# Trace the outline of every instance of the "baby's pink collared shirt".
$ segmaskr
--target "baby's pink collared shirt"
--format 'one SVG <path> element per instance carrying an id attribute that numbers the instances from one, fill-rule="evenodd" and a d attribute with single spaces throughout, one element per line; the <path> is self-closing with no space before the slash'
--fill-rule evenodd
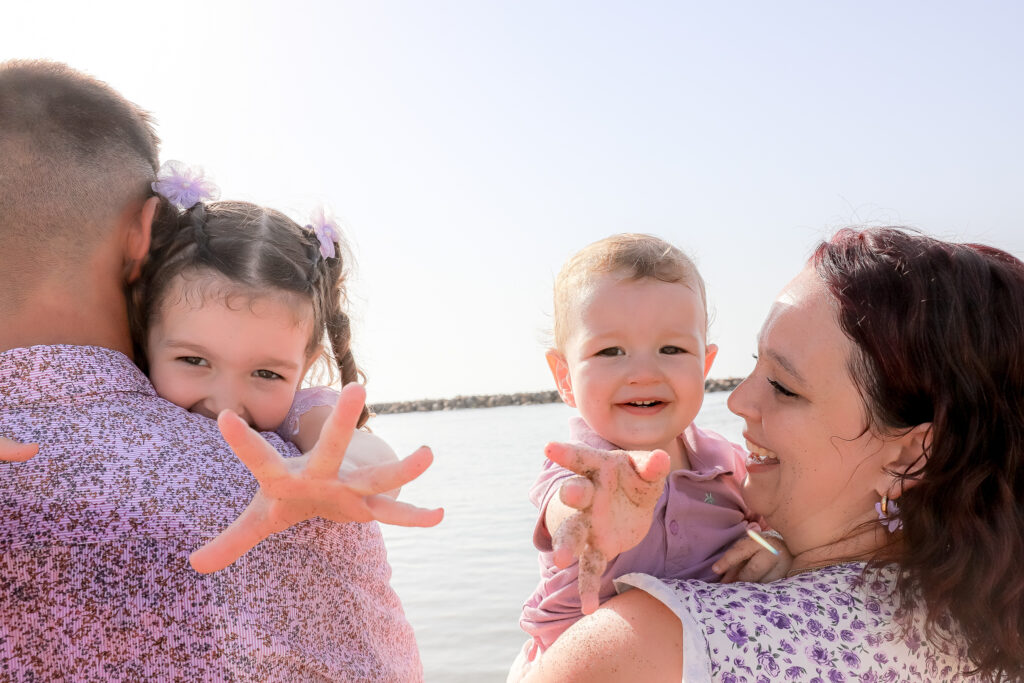
<path id="1" fill-rule="evenodd" d="M 269 538 L 227 569 L 210 575 L 196 574 L 187 563 L 188 554 L 234 521 L 255 492 L 255 480 L 224 443 L 214 421 L 187 412 L 157 397 L 149 381 L 126 356 L 106 348 L 73 346 L 39 346 L 0 353 L 0 434 L 41 444 L 38 456 L 25 463 L 0 464 L 0 680 L 268 680 L 415 681 L 423 678 L 413 632 L 389 583 L 390 573 L 378 524 L 339 524 L 314 519 Z M 263 435 L 287 457 L 298 452 L 275 435 Z"/>
<path id="2" fill-rule="evenodd" d="M 612 559 L 601 579 L 599 598 L 602 603 L 616 594 L 614 579 L 631 572 L 641 572 L 665 579 L 697 579 L 716 582 L 720 577 L 710 569 L 715 560 L 750 528 L 760 529 L 750 518 L 740 491 L 746 474 L 745 451 L 713 432 L 702 430 L 691 424 L 678 438 L 685 442 L 692 469 L 672 471 L 666 480 L 665 488 L 655 508 L 650 531 L 638 545 Z M 544 524 L 546 508 L 562 481 L 574 473 L 545 460 L 540 474 L 530 491 L 530 499 L 538 507 L 539 515 L 534 534 L 534 543 L 539 552 L 540 582 L 523 607 L 520 625 L 531 636 L 538 651 L 543 651 L 583 615 L 578 587 L 578 563 L 561 570 L 554 565 L 551 538 Z M 617 450 L 616 446 L 595 433 L 583 419 L 576 417 L 570 420 L 570 440 L 601 450 Z"/>

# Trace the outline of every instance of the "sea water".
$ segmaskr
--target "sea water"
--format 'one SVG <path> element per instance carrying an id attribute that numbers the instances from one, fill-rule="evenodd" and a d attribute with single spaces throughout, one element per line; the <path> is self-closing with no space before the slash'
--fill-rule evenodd
<path id="1" fill-rule="evenodd" d="M 392 583 L 415 630 L 427 683 L 472 683 L 502 680 L 526 637 L 517 624 L 522 605 L 538 583 L 539 572 L 531 535 L 538 515 L 527 494 L 544 460 L 543 447 L 547 442 L 568 438 L 567 420 L 577 412 L 562 404 L 541 405 L 387 415 L 374 418 L 370 426 L 403 456 L 424 444 L 431 446 L 436 461 L 421 478 L 404 488 L 400 499 L 427 507 L 443 506 L 446 512 L 444 522 L 432 529 L 383 528 L 393 572 Z M 708 394 L 696 424 L 739 442 L 743 422 L 726 410 L 726 392 Z"/>

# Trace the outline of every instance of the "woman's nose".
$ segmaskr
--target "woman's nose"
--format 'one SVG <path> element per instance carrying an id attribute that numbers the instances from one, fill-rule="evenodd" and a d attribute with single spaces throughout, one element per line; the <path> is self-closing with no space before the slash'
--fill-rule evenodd
<path id="1" fill-rule="evenodd" d="M 751 376 L 748 376 L 731 392 L 727 399 L 727 406 L 731 412 L 748 419 L 752 418 L 756 414 L 753 385 Z"/>

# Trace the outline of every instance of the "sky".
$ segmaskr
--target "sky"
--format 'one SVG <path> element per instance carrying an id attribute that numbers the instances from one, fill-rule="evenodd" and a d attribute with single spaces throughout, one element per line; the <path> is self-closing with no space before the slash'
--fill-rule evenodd
<path id="1" fill-rule="evenodd" d="M 946 239 L 987 242 L 1024 257 L 1024 87 L 1023 6 L 1015 2 L 642 2 L 397 0 L 389 2 L 45 2 L 5 7 L 0 30 L 0 57 L 60 60 L 105 81 L 155 116 L 164 158 L 202 165 L 221 187 L 224 198 L 249 200 L 283 210 L 301 223 L 322 203 L 342 220 L 356 260 L 349 287 L 356 358 L 367 374 L 369 402 L 553 389 L 543 356 L 551 325 L 551 284 L 562 263 L 582 246 L 615 232 L 652 232 L 692 254 L 707 283 L 713 319 L 709 339 L 721 347 L 711 377 L 743 376 L 752 368 L 757 331 L 777 291 L 798 272 L 817 241 L 843 225 L 907 225 Z"/>

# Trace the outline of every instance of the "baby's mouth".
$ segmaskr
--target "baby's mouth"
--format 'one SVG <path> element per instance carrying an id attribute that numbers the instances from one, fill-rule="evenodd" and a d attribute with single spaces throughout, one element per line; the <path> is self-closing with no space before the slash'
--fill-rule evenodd
<path id="1" fill-rule="evenodd" d="M 626 402 L 625 405 L 642 408 L 646 408 L 661 405 L 663 401 L 657 400 L 644 400 L 642 401 L 634 401 Z"/>
<path id="2" fill-rule="evenodd" d="M 779 463 L 779 459 L 775 453 L 753 443 L 748 440 L 746 442 L 747 449 L 749 452 L 748 463 L 763 465 L 771 465 Z"/>

